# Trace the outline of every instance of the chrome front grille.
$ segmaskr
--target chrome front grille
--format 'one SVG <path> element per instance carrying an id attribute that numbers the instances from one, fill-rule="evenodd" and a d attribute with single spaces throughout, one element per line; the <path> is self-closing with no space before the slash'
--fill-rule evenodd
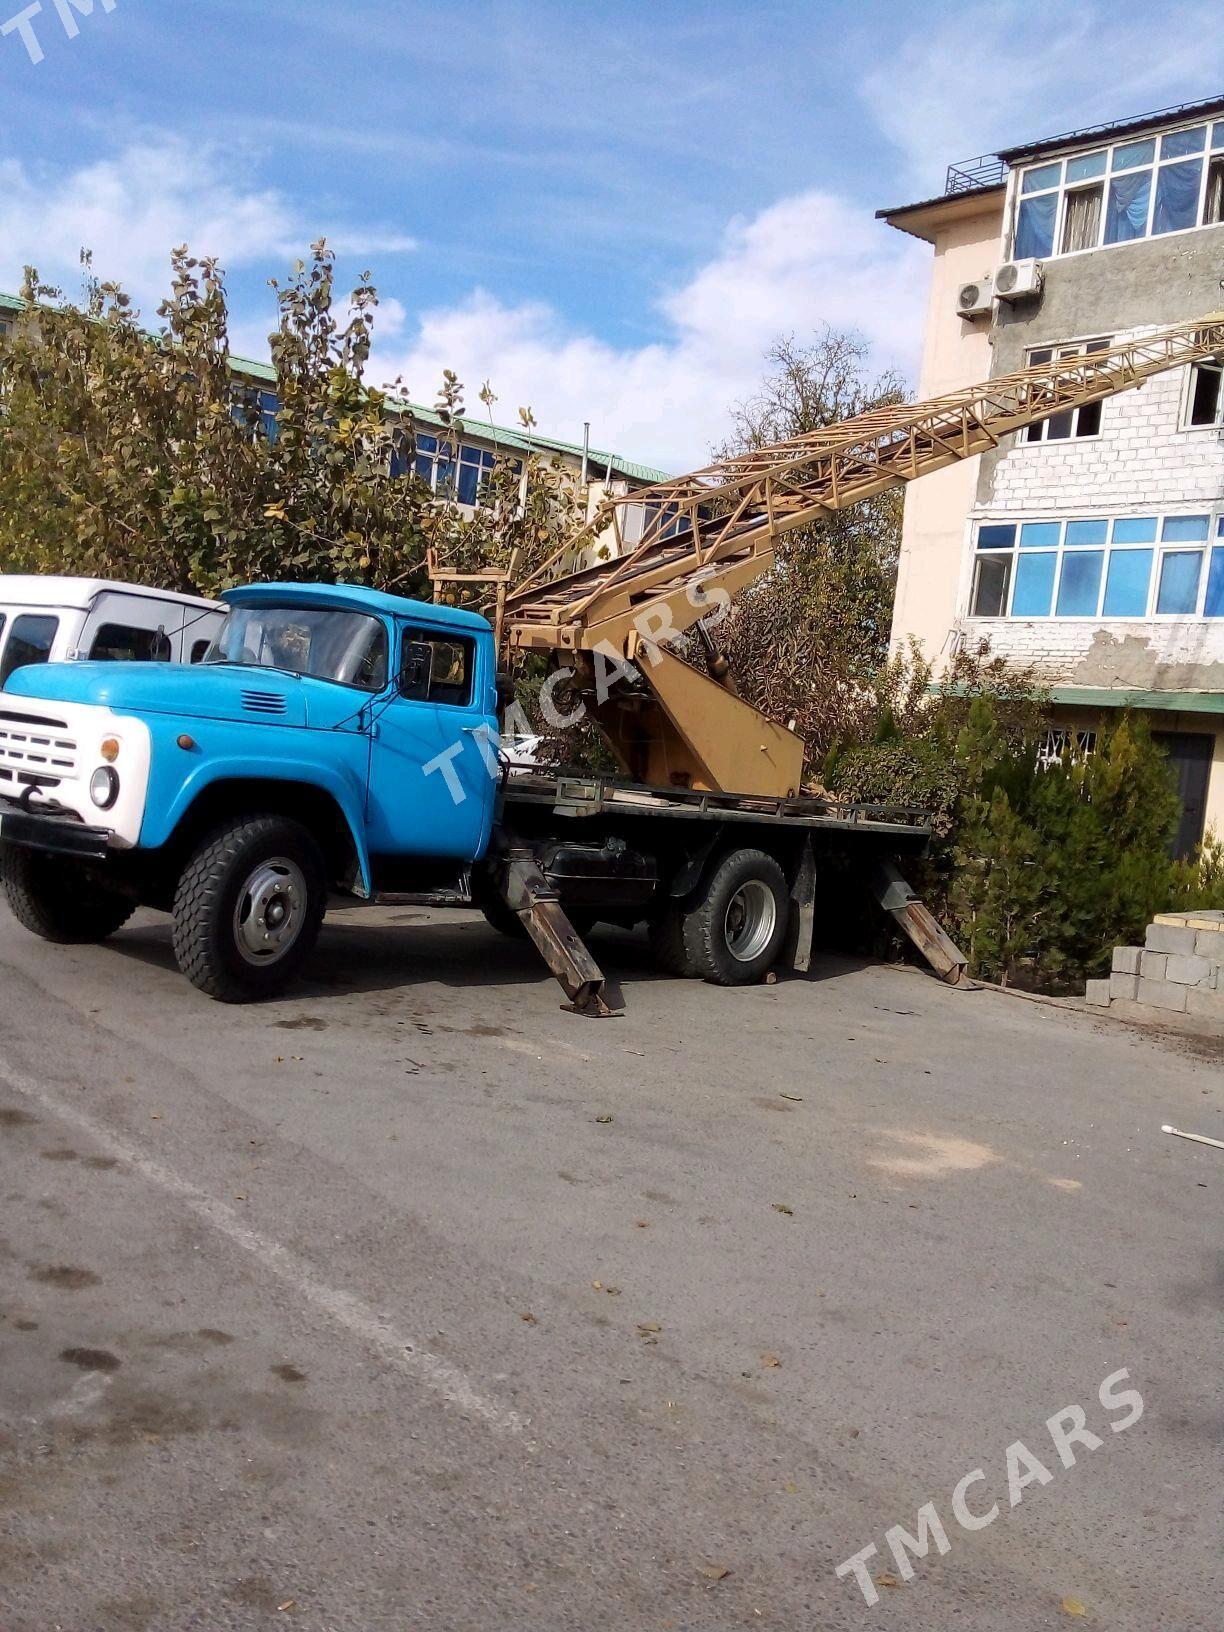
<path id="1" fill-rule="evenodd" d="M 60 781 L 77 776 L 79 746 L 69 734 L 66 722 L 52 717 L 25 713 L 10 709 L 0 709 L 0 786 L 18 784 L 58 785 Z"/>

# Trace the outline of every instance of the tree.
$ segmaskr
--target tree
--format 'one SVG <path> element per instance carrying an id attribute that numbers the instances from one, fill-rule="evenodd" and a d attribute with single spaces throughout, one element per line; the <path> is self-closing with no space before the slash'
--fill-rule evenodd
<path id="1" fill-rule="evenodd" d="M 781 541 L 774 570 L 741 596 L 729 621 L 724 644 L 742 695 L 776 719 L 791 721 L 807 743 L 810 757 L 819 761 L 835 740 L 846 735 L 846 720 L 886 659 L 898 554 L 903 498 L 899 488 L 859 503 L 820 524 L 798 530 Z M 757 395 L 734 410 L 733 433 L 719 457 L 793 438 L 877 407 L 899 403 L 904 395 L 901 380 L 891 372 L 872 377 L 867 370 L 867 345 L 860 336 L 826 328 L 807 346 L 785 337 L 768 352 L 770 369 Z"/>
<path id="2" fill-rule="evenodd" d="M 556 548 L 569 524 L 573 499 L 553 496 L 563 485 L 562 473 L 543 461 L 530 461 L 525 484 L 510 460 L 499 461 L 492 477 L 494 504 L 473 519 L 435 496 L 414 473 L 412 415 L 365 379 L 379 297 L 367 273 L 343 305 L 336 302 L 333 255 L 321 241 L 283 284 L 273 281 L 279 323 L 269 338 L 280 398 L 275 436 L 263 434 L 256 395 L 236 379 L 229 361 L 228 306 L 223 272 L 216 260 L 172 251 L 172 293 L 159 309 L 160 329 L 150 335 L 120 287 L 96 279 L 85 256 L 85 299 L 74 305 L 27 270 L 24 315 L 0 355 L 0 565 L 5 569 L 110 576 L 211 593 L 242 581 L 283 578 L 357 582 L 410 594 L 425 591 L 424 556 L 432 544 L 443 558 L 462 556 L 471 538 L 482 553 L 508 550 L 529 525 L 533 549 Z M 448 437 L 462 430 L 462 387 L 448 373 L 438 403 Z"/>

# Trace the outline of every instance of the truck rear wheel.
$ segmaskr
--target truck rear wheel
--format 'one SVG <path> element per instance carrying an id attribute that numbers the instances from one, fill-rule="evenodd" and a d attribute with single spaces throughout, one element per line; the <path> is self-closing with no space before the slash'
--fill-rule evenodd
<path id="1" fill-rule="evenodd" d="M 709 982 L 728 986 L 749 984 L 761 980 L 780 954 L 788 924 L 789 894 L 784 871 L 773 857 L 757 849 L 743 849 L 730 852 L 712 872 L 699 898 L 684 915 L 684 948 L 694 972 Z"/>
<path id="2" fill-rule="evenodd" d="M 242 1002 L 273 994 L 294 978 L 313 949 L 325 911 L 326 879 L 321 852 L 308 830 L 292 820 L 270 815 L 234 818 L 209 834 L 191 857 L 179 880 L 173 907 L 173 946 L 180 971 L 200 990 L 224 1002 Z"/>
<path id="3" fill-rule="evenodd" d="M 648 931 L 651 948 L 658 966 L 665 972 L 680 978 L 694 978 L 698 973 L 685 944 L 685 912 L 679 904 L 669 901 L 658 916 L 649 921 Z"/>
<path id="4" fill-rule="evenodd" d="M 80 862 L 10 844 L 0 845 L 0 860 L 6 897 L 13 914 L 26 929 L 48 941 L 63 944 L 92 944 L 102 941 L 119 929 L 132 916 L 136 903 L 87 871 Z"/>

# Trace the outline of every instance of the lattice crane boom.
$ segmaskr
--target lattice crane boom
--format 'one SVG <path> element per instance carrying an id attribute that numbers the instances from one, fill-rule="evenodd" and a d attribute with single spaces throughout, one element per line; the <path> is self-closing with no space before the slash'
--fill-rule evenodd
<path id="1" fill-rule="evenodd" d="M 554 651 L 565 665 L 631 777 L 652 785 L 784 797 L 799 790 L 804 752 L 802 740 L 735 695 L 734 678 L 715 660 L 708 676 L 675 655 L 667 637 L 698 626 L 724 595 L 732 598 L 771 569 L 779 538 L 870 497 L 994 448 L 1010 432 L 1141 385 L 1157 373 L 1224 355 L 1224 313 L 1214 313 L 1085 355 L 1063 357 L 917 403 L 878 408 L 791 440 L 715 462 L 701 470 L 606 501 L 568 545 L 514 589 L 498 588 L 498 630 L 512 648 Z M 609 694 L 597 653 L 631 662 L 636 678 Z M 606 545 L 608 558 L 572 571 L 564 563 Z M 631 541 L 626 517 L 644 505 L 647 520 L 640 538 Z"/>
<path id="2" fill-rule="evenodd" d="M 1224 312 L 1165 328 L 1092 354 L 1058 359 L 923 401 L 880 408 L 778 444 L 722 460 L 700 470 L 604 502 L 578 535 L 505 598 L 505 632 L 514 647 L 595 650 L 607 641 L 628 655 L 628 637 L 648 608 L 667 602 L 676 628 L 691 627 L 709 608 L 685 592 L 695 584 L 737 592 L 769 569 L 778 537 L 881 492 L 993 448 L 1003 435 L 1049 417 L 1143 384 L 1150 376 L 1224 353 Z M 561 561 L 602 542 L 610 546 L 611 560 L 571 572 L 558 572 Z M 645 505 L 648 520 L 639 541 L 627 543 L 626 518 L 630 508 Z"/>

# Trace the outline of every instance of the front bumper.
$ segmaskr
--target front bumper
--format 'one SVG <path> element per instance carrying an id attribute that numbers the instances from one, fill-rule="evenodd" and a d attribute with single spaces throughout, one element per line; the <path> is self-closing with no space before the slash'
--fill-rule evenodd
<path id="1" fill-rule="evenodd" d="M 53 814 L 32 813 L 7 805 L 0 805 L 0 841 L 42 851 L 80 859 L 101 860 L 106 858 L 110 850 L 111 830 L 104 828 L 88 826 L 70 816 Z"/>

